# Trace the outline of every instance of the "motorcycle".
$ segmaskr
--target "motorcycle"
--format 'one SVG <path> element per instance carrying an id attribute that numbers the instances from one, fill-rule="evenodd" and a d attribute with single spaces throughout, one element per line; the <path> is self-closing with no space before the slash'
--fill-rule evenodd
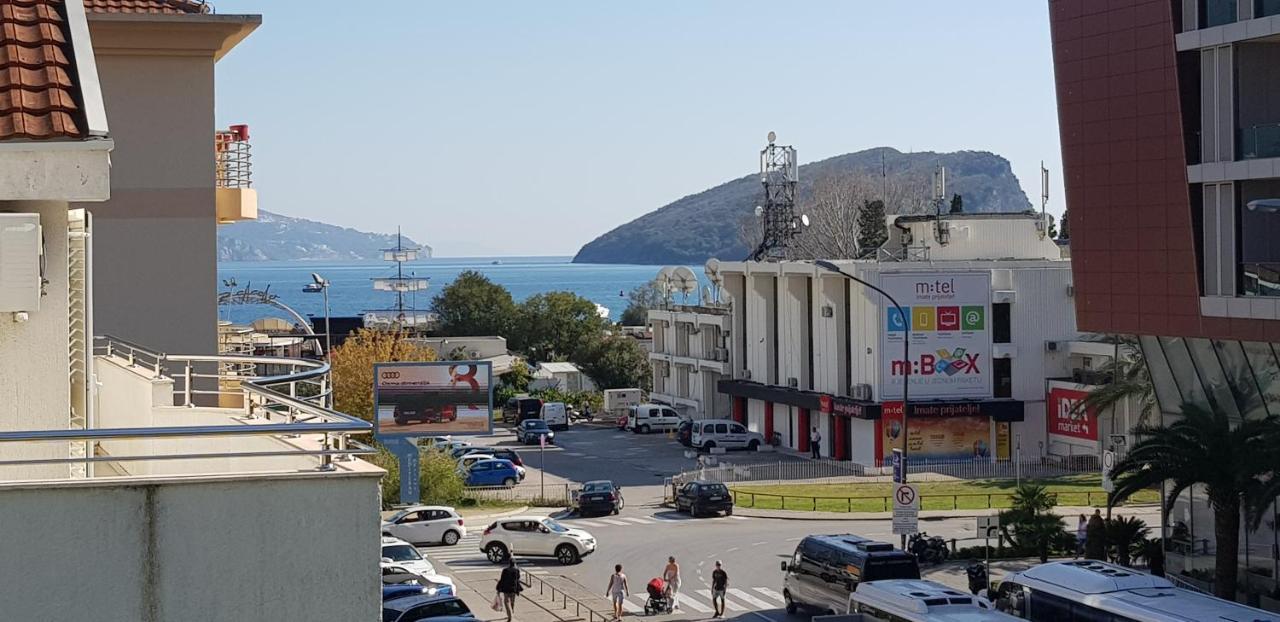
<path id="1" fill-rule="evenodd" d="M 925 531 L 910 535 L 908 542 L 907 550 L 916 556 L 921 563 L 935 564 L 943 562 L 949 558 L 950 551 L 944 538 L 936 536 L 929 536 Z"/>

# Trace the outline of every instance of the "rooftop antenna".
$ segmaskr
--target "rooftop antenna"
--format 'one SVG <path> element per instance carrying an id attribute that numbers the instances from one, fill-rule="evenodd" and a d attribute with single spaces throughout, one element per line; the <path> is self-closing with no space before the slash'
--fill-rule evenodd
<path id="1" fill-rule="evenodd" d="M 396 263 L 396 276 L 372 278 L 374 291 L 393 291 L 396 295 L 396 304 L 391 324 L 401 329 L 422 329 L 419 314 L 413 312 L 413 305 L 416 301 L 416 292 L 427 289 L 429 280 L 425 278 L 416 277 L 412 271 L 409 277 L 403 276 L 403 263 L 412 262 L 418 259 L 419 247 L 404 247 L 400 229 L 397 228 L 396 247 L 382 249 L 383 260 Z M 409 305 L 407 315 L 404 297 L 404 293 L 411 293 L 413 302 Z"/>
<path id="2" fill-rule="evenodd" d="M 749 256 L 747 260 L 784 259 L 791 241 L 809 221 L 806 215 L 796 215 L 795 211 L 798 170 L 795 147 L 776 145 L 776 134 L 771 131 L 767 134 L 768 144 L 760 153 L 760 176 L 764 191 L 764 205 L 756 207 L 756 215 L 761 220 L 762 238 L 760 244 Z"/>
<path id="3" fill-rule="evenodd" d="M 934 198 L 936 214 L 941 216 L 946 197 L 946 167 L 938 163 L 934 173 Z"/>
<path id="4" fill-rule="evenodd" d="M 1044 239 L 1047 234 L 1048 223 L 1047 208 L 1047 203 L 1049 199 L 1049 171 L 1041 160 L 1040 167 L 1042 191 L 1041 198 L 1042 203 L 1039 233 L 1040 238 Z"/>
<path id="5" fill-rule="evenodd" d="M 667 266 L 660 269 L 657 278 L 660 282 L 663 299 L 663 304 L 664 308 L 669 308 L 671 301 L 671 295 L 673 287 L 673 275 L 674 267 Z"/>
<path id="6" fill-rule="evenodd" d="M 688 295 L 697 291 L 698 284 L 696 276 L 691 269 L 685 266 L 677 266 L 672 271 L 672 281 L 675 289 L 682 293 L 682 304 L 688 304 Z"/>
<path id="7" fill-rule="evenodd" d="M 704 266 L 704 271 L 710 284 L 708 287 L 709 292 L 706 297 L 708 301 L 714 304 L 719 304 L 720 300 L 721 286 L 723 282 L 723 278 L 720 272 L 719 260 L 712 258 L 707 260 Z"/>

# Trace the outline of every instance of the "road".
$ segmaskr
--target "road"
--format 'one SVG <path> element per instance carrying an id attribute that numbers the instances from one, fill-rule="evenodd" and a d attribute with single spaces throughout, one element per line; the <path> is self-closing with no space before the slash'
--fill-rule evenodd
<path id="1" fill-rule="evenodd" d="M 576 565 L 562 566 L 552 559 L 531 558 L 518 560 L 524 570 L 579 597 L 590 598 L 598 611 L 609 611 L 603 594 L 614 563 L 622 563 L 632 591 L 625 608 L 632 613 L 643 611 L 645 583 L 660 575 L 669 555 L 675 556 L 683 569 L 682 609 L 664 620 L 697 620 L 710 618 L 710 572 L 716 559 L 722 561 L 731 579 L 727 610 L 730 618 L 780 621 L 803 618 L 787 615 L 782 609 L 780 562 L 790 558 L 798 542 L 808 534 L 850 533 L 896 543 L 889 520 L 790 520 L 740 516 L 694 519 L 661 506 L 662 479 L 693 465 L 676 442 L 661 436 L 642 436 L 600 428 L 571 430 L 557 435 L 558 446 L 545 450 L 545 466 L 549 479 L 581 481 L 610 478 L 622 486 L 627 505 L 618 516 L 581 518 L 562 513 L 554 514 L 564 524 L 589 531 L 599 541 L 597 552 Z M 469 523 L 470 535 L 455 547 L 422 547 L 422 552 L 446 572 L 482 594 L 491 593 L 499 571 L 479 549 L 480 533 L 486 525 Z M 975 538 L 975 521 L 971 517 L 921 521 L 923 529 L 934 535 L 965 540 Z M 935 578 L 962 588 L 966 586 L 960 564 L 932 570 Z M 531 471 L 526 484 L 537 481 L 538 449 L 521 452 Z M 729 459 L 736 462 L 789 459 L 775 455 L 730 454 Z M 480 442 L 506 445 L 514 439 L 499 435 Z M 974 539 L 959 545 L 964 546 L 980 544 Z"/>

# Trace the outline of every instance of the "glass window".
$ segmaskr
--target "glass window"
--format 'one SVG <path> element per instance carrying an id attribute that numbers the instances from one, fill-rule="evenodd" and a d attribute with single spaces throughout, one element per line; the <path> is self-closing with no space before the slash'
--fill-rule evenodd
<path id="1" fill-rule="evenodd" d="M 1011 343 L 1011 303 L 996 303 L 991 306 L 992 314 L 992 337 L 993 343 Z"/>
<path id="2" fill-rule="evenodd" d="M 394 562 L 406 561 L 421 560 L 422 558 L 417 549 L 410 545 L 389 545 L 382 548 L 382 557 L 389 558 Z"/>
<path id="3" fill-rule="evenodd" d="M 1012 398 L 1012 359 L 1005 358 L 993 359 L 994 383 L 994 397 L 999 398 Z"/>
<path id="4" fill-rule="evenodd" d="M 728 428 L 727 424 L 715 424 L 715 433 L 724 434 L 728 433 Z"/>
<path id="5" fill-rule="evenodd" d="M 1072 613 L 1071 602 L 1058 596 L 1039 591 L 1034 591 L 1030 599 L 1030 614 L 1027 619 L 1033 619 L 1039 622 L 1073 622 L 1074 618 Z"/>
<path id="6" fill-rule="evenodd" d="M 1182 400 L 1162 348 L 1157 337 L 1151 336 L 1141 336 L 1139 340 L 1151 377 L 1158 404 L 1162 412 L 1177 412 Z"/>
<path id="7" fill-rule="evenodd" d="M 1265 405 L 1271 414 L 1280 414 L 1280 369 L 1275 352 L 1270 344 L 1259 342 L 1242 342 L 1241 346 L 1256 380 Z"/>
<path id="8" fill-rule="evenodd" d="M 1185 339 L 1178 337 L 1161 337 L 1159 340 L 1166 359 L 1183 402 L 1188 402 L 1208 407 L 1208 401 L 1196 370 L 1195 365 L 1190 356 Z M 1172 412 L 1178 412 L 1179 403 L 1172 408 Z"/>
<path id="9" fill-rule="evenodd" d="M 733 424 L 731 427 L 731 432 L 737 434 L 742 434 L 747 432 L 747 429 L 743 426 L 739 424 Z"/>
<path id="10" fill-rule="evenodd" d="M 1237 21 L 1237 5 L 1236 0 L 1200 0 L 1199 10 L 1201 27 L 1204 28 L 1224 25 Z"/>
<path id="11" fill-rule="evenodd" d="M 678 417 L 678 414 L 673 410 L 664 408 L 662 411 L 662 415 L 666 417 Z"/>
<path id="12" fill-rule="evenodd" d="M 1191 357 L 1209 397 L 1217 408 L 1236 421 L 1240 420 L 1240 415 L 1234 395 L 1229 385 L 1228 380 L 1215 351 L 1209 340 L 1201 338 L 1187 339 L 1187 346 Z"/>
<path id="13" fill-rule="evenodd" d="M 1251 366 L 1240 343 L 1235 341 L 1216 341 L 1212 342 L 1223 367 L 1227 381 L 1235 397 L 1238 408 L 1246 418 L 1262 418 L 1268 414 L 1259 390 L 1259 386 Z"/>
<path id="14" fill-rule="evenodd" d="M 1280 15 L 1280 0 L 1255 0 L 1255 5 L 1253 17 L 1258 18 L 1276 15 Z"/>

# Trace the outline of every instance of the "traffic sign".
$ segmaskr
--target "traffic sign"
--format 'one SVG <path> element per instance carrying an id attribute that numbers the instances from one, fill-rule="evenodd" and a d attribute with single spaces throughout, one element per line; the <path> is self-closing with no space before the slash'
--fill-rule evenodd
<path id="1" fill-rule="evenodd" d="M 1114 483 L 1111 476 L 1113 470 L 1115 466 L 1116 458 L 1115 452 L 1108 450 L 1103 452 L 1102 461 L 1102 489 L 1106 492 L 1111 493 L 1114 489 Z"/>
<path id="2" fill-rule="evenodd" d="M 892 465 L 893 477 L 892 481 L 896 484 L 905 483 L 905 457 L 901 449 L 892 449 Z"/>
<path id="3" fill-rule="evenodd" d="M 892 525 L 893 533 L 899 535 L 916 533 L 918 529 L 918 516 L 920 505 L 920 498 L 917 490 L 912 484 L 899 484 L 894 487 L 893 498 L 894 503 Z"/>
<path id="4" fill-rule="evenodd" d="M 998 536 L 999 526 L 1000 528 L 998 515 L 991 515 L 989 516 L 978 516 L 976 528 L 977 536 L 986 539 Z"/>

